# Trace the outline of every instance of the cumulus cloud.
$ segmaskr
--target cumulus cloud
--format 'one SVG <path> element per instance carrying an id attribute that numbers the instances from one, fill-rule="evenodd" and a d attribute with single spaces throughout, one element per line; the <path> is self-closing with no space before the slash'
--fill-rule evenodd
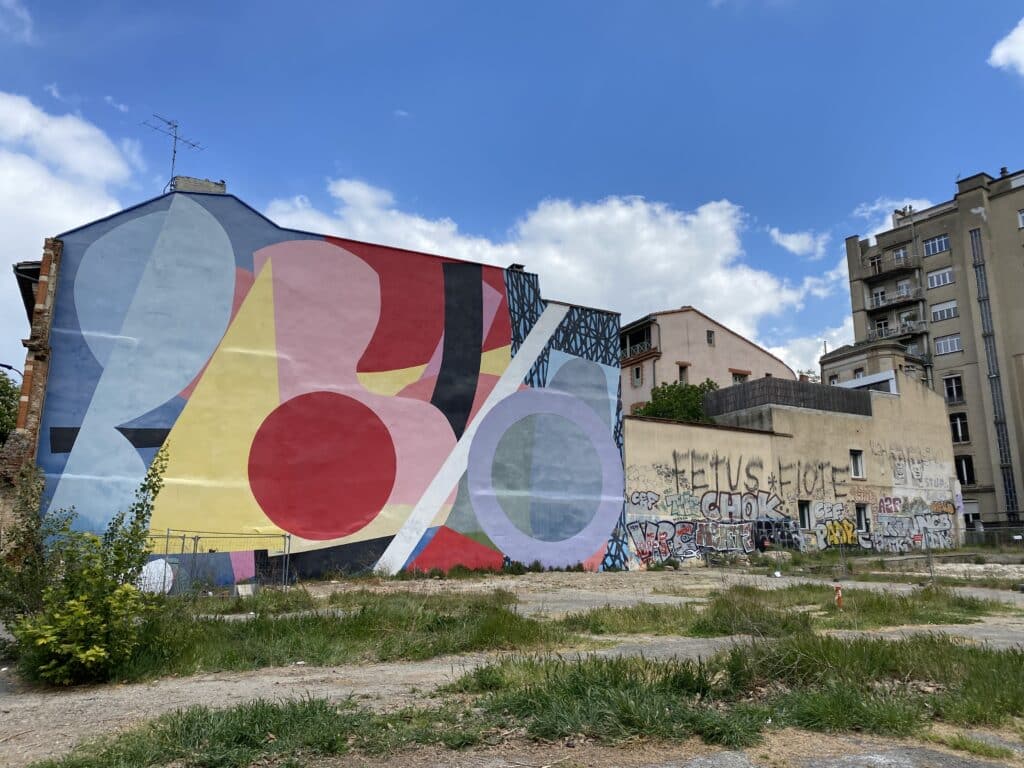
<path id="1" fill-rule="evenodd" d="M 333 199 L 332 210 L 321 210 L 303 196 L 272 200 L 264 211 L 273 221 L 285 226 L 376 242 L 501 266 L 519 262 L 540 275 L 543 293 L 549 298 L 616 310 L 626 323 L 652 311 L 693 304 L 737 331 L 754 339 L 761 319 L 799 309 L 808 296 L 825 297 L 845 281 L 845 266 L 794 283 L 744 263 L 741 239 L 745 217 L 740 207 L 727 200 L 710 201 L 688 212 L 639 197 L 612 196 L 592 203 L 558 199 L 544 200 L 518 220 L 503 239 L 497 241 L 464 233 L 450 218 L 432 219 L 399 209 L 390 192 L 354 179 L 334 179 L 327 188 Z"/>
<path id="2" fill-rule="evenodd" d="M 44 238 L 113 213 L 122 207 L 111 189 L 130 179 L 130 164 L 121 151 L 100 129 L 80 117 L 48 114 L 23 97 L 0 92 L 0 207 L 0 230 L 3 234 L 5 262 L 41 259 Z M 25 352 L 19 341 L 28 335 L 28 324 L 15 282 L 5 265 L 6 274 L 0 280 L 0 361 L 22 368 Z"/>
<path id="3" fill-rule="evenodd" d="M 902 198 L 880 197 L 870 203 L 860 203 L 851 214 L 855 217 L 866 221 L 867 237 L 873 241 L 875 236 L 880 233 L 892 229 L 892 214 L 897 209 L 901 209 L 909 205 L 916 211 L 920 211 L 935 205 L 930 200 L 921 198 Z"/>
<path id="4" fill-rule="evenodd" d="M 20 0 L 0 0 L 0 34 L 23 43 L 30 43 L 34 41 L 33 21 L 29 12 Z"/>
<path id="5" fill-rule="evenodd" d="M 790 233 L 784 233 L 776 227 L 769 227 L 768 232 L 773 242 L 795 255 L 817 260 L 823 258 L 831 238 L 831 233 L 815 233 L 811 231 L 801 231 Z"/>
<path id="6" fill-rule="evenodd" d="M 44 86 L 44 90 L 54 99 L 60 101 L 65 101 L 56 82 L 53 83 L 50 83 Z"/>
<path id="7" fill-rule="evenodd" d="M 987 62 L 990 66 L 1008 71 L 1015 72 L 1024 78 L 1024 17 L 1015 28 L 993 46 Z"/>
<path id="8" fill-rule="evenodd" d="M 786 361 L 795 370 L 811 370 L 820 375 L 820 367 L 818 361 L 827 346 L 828 351 L 832 351 L 841 346 L 853 343 L 854 335 L 852 315 L 848 314 L 840 326 L 828 327 L 815 334 L 794 338 L 783 344 L 769 347 L 769 351 Z"/>

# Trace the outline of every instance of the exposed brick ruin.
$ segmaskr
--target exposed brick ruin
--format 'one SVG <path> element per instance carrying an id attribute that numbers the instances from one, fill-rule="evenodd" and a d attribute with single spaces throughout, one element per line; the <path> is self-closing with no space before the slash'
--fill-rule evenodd
<path id="1" fill-rule="evenodd" d="M 49 343 L 55 292 L 63 245 L 60 240 L 49 238 L 45 242 L 36 293 L 29 338 L 22 341 L 27 350 L 16 428 L 0 450 L 0 547 L 3 543 L 5 530 L 9 524 L 14 498 L 14 486 L 19 473 L 24 464 L 35 460 L 48 374 L 50 347 Z"/>

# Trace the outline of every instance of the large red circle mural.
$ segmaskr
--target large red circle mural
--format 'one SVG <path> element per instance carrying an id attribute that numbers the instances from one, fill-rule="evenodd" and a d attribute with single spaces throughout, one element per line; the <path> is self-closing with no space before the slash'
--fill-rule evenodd
<path id="1" fill-rule="evenodd" d="M 307 539 L 324 540 L 346 536 L 364 527 L 378 514 L 390 495 L 396 472 L 396 454 L 389 431 L 374 411 L 357 400 L 334 392 L 316 391 L 294 397 L 272 411 L 258 429 L 250 448 L 248 470 L 250 485 L 256 499 L 267 516 L 282 529 Z"/>

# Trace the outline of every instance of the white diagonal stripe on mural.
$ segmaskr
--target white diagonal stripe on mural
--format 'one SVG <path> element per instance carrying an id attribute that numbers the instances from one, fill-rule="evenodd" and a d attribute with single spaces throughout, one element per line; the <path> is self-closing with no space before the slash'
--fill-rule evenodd
<path id="1" fill-rule="evenodd" d="M 479 425 L 490 410 L 502 400 L 517 391 L 523 380 L 568 312 L 570 306 L 550 302 L 523 342 L 515 356 L 427 488 L 377 563 L 376 570 L 393 575 L 403 567 L 430 524 L 452 492 L 467 469 L 469 449 Z"/>

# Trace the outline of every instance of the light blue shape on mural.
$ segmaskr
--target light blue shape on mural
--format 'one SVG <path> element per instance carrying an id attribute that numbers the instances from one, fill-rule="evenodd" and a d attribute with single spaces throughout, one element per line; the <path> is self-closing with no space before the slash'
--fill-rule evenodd
<path id="1" fill-rule="evenodd" d="M 129 221 L 100 238 L 86 250 L 76 280 L 75 295 L 82 331 L 93 354 L 104 367 L 73 447 L 50 503 L 50 510 L 75 506 L 82 528 L 102 528 L 114 513 L 127 508 L 147 468 L 141 455 L 115 428 L 145 414 L 176 396 L 200 372 L 221 339 L 230 319 L 235 280 L 235 260 L 230 241 L 215 217 L 184 195 L 175 195 L 168 211 Z M 116 291 L 121 295 L 94 307 L 96 296 Z"/>
<path id="2" fill-rule="evenodd" d="M 618 392 L 621 369 L 585 359 L 552 348 L 549 353 L 547 387 L 573 394 L 587 402 L 610 428 L 614 425 L 617 416 Z"/>

